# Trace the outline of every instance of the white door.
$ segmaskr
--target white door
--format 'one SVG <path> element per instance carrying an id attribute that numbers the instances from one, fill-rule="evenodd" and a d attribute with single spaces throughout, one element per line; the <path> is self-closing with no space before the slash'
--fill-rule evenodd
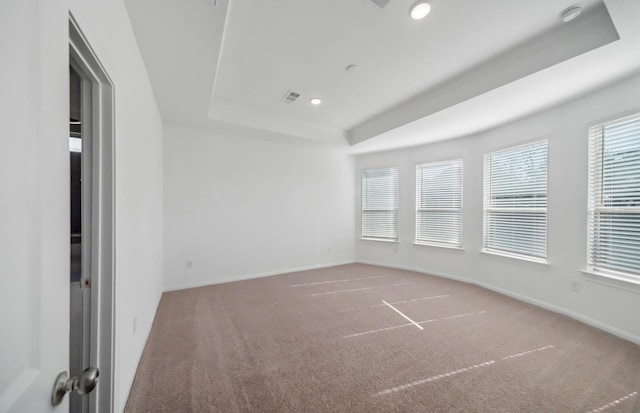
<path id="1" fill-rule="evenodd" d="M 66 402 L 57 407 L 51 405 L 51 389 L 58 373 L 68 369 L 69 311 L 69 253 L 68 230 L 69 225 L 68 150 L 67 122 L 68 110 L 68 27 L 68 12 L 63 2 L 56 0 L 1 0 L 0 8 L 0 412 L 42 413 L 69 411 Z"/>
<path id="2" fill-rule="evenodd" d="M 90 411 L 111 412 L 113 399 L 113 269 L 114 265 L 113 226 L 113 139 L 113 85 L 69 11 L 67 0 L 0 0 L 0 412 L 40 413 L 69 411 L 68 397 L 55 407 L 52 402 L 52 390 L 58 373 L 69 371 L 70 300 L 69 289 L 70 259 L 69 228 L 69 64 L 71 55 L 91 82 L 92 131 L 91 135 L 97 149 L 92 152 L 92 163 L 99 171 L 92 180 L 92 224 L 101 230 L 92 232 L 92 255 L 95 259 L 91 269 L 91 350 L 89 364 L 100 368 L 100 380 L 94 392 L 90 394 Z"/>

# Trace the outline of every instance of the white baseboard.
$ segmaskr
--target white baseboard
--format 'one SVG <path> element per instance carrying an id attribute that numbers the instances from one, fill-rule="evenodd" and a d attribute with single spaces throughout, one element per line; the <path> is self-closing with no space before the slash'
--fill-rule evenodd
<path id="1" fill-rule="evenodd" d="M 166 292 L 182 290 L 186 289 L 231 282 L 247 280 L 271 276 L 297 272 L 343 265 L 355 263 L 355 260 L 347 260 L 345 261 L 340 261 L 314 265 L 301 267 L 283 269 L 260 273 L 249 274 L 204 281 L 177 285 L 165 287 L 164 291 Z"/>
<path id="2" fill-rule="evenodd" d="M 501 288 L 483 282 L 479 282 L 475 280 L 438 272 L 430 271 L 423 269 L 409 266 L 369 261 L 355 260 L 359 263 L 387 267 L 408 270 L 420 273 L 463 282 L 481 287 L 510 297 L 569 317 L 634 343 L 640 345 L 640 337 L 619 329 L 610 325 L 580 314 L 568 309 Z"/>

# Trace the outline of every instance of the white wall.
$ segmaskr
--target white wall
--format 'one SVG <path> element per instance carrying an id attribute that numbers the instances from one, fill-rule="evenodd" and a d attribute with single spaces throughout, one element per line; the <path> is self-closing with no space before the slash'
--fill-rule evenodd
<path id="1" fill-rule="evenodd" d="M 353 158 L 343 150 L 217 135 L 205 131 L 165 125 L 165 289 L 176 289 L 313 267 L 354 261 L 354 215 L 353 208 L 354 187 L 353 180 Z"/>
<path id="2" fill-rule="evenodd" d="M 8 59 L 2 59 L 2 109 L 3 114 L 0 152 L 3 166 L 1 178 L 3 224 L 0 231 L 3 284 L 8 274 L 16 282 L 35 274 L 35 279 L 47 286 L 41 297 L 38 289 L 24 290 L 25 299 L 55 301 L 61 310 L 50 317 L 68 315 L 69 249 L 69 160 L 68 150 L 69 10 L 73 14 L 97 55 L 115 84 L 116 186 L 115 216 L 116 228 L 115 411 L 122 411 L 162 292 L 163 205 L 163 163 L 162 123 L 123 0 L 58 0 L 34 1 L 11 0 L 1 3 L 9 8 L 21 6 L 20 19 L 10 32 L 3 32 L 2 52 L 12 50 Z M 33 37 L 46 32 L 45 44 L 38 46 Z M 46 403 L 50 388 L 49 383 L 45 394 L 33 394 Z M 137 316 L 137 334 L 133 330 L 133 321 Z M 5 256 L 14 258 L 5 266 Z M 69 366 L 58 366 L 59 372 Z M 12 287 L 9 291 L 21 291 Z"/>
<path id="3" fill-rule="evenodd" d="M 358 156 L 356 162 L 357 213 L 359 217 L 360 170 L 373 167 L 399 166 L 400 180 L 399 244 L 360 240 L 359 218 L 356 231 L 356 261 L 407 268 L 476 283 L 575 317 L 636 342 L 640 343 L 640 286 L 585 275 L 579 271 L 586 268 L 587 183 L 588 151 L 587 124 L 634 109 L 640 110 L 640 76 L 636 76 L 567 104 L 475 136 L 406 149 Z M 548 232 L 548 266 L 479 253 L 482 243 L 482 221 L 483 153 L 541 138 L 549 139 Z M 464 176 L 463 251 L 413 245 L 415 230 L 415 165 L 424 162 L 460 158 L 464 159 Z M 573 292 L 570 287 L 572 279 L 580 282 L 580 292 Z"/>

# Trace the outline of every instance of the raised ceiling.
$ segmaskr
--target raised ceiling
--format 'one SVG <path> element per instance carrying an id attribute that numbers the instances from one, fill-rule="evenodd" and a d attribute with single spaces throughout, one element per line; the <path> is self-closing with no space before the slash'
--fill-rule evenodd
<path id="1" fill-rule="evenodd" d="M 509 0 L 433 0 L 431 14 L 419 22 L 409 19 L 409 7 L 415 0 L 392 0 L 382 9 L 369 0 L 217 0 L 217 6 L 206 0 L 126 0 L 130 16 L 164 121 L 265 139 L 285 139 L 351 146 L 353 152 L 380 150 L 472 134 L 562 102 L 640 71 L 640 3 L 636 0 L 537 0 L 531 3 Z M 584 10 L 573 22 L 563 23 L 559 17 L 561 11 L 577 3 Z M 301 94 L 293 105 L 280 102 L 289 90 Z M 323 99 L 317 107 L 308 102 L 312 96 Z M 346 72 L 345 66 L 352 64 L 359 66 L 355 72 Z"/>

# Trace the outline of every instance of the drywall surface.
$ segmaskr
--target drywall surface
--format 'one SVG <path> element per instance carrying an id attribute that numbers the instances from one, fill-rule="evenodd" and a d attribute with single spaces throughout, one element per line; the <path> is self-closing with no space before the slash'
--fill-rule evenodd
<path id="1" fill-rule="evenodd" d="M 572 316 L 636 342 L 640 343 L 640 325 L 636 315 L 640 313 L 640 286 L 585 274 L 587 244 L 588 150 L 587 128 L 591 124 L 640 109 L 640 76 L 635 76 L 566 104 L 478 135 L 412 148 L 357 156 L 355 173 L 356 197 L 356 261 L 410 269 L 472 282 Z M 483 193 L 483 153 L 540 139 L 549 139 L 548 198 L 548 265 L 534 263 L 482 253 Z M 462 157 L 464 164 L 463 205 L 463 250 L 458 250 L 415 245 L 415 165 L 421 163 Z M 400 175 L 399 244 L 360 240 L 360 170 L 368 168 L 398 166 Z M 572 281 L 578 282 L 579 291 L 572 291 Z"/>
<path id="2" fill-rule="evenodd" d="M 59 317 L 69 313 L 69 148 L 68 134 L 69 82 L 69 12 L 74 17 L 115 86 L 115 223 L 116 267 L 114 411 L 122 411 L 162 292 L 162 272 L 163 224 L 162 123 L 123 0 L 52 0 L 48 1 L 29 1 L 29 9 L 24 21 L 35 21 L 34 27 L 26 26 L 24 40 L 20 32 L 8 33 L 6 38 L 22 46 L 23 54 L 14 53 L 6 63 L 15 69 L 8 73 L 3 70 L 2 109 L 6 105 L 12 118 L 1 123 L 12 127 L 2 134 L 2 154 L 7 156 L 9 170 L 2 174 L 3 199 L 12 199 L 7 208 L 12 225 L 0 231 L 2 243 L 13 245 L 7 252 L 13 257 L 7 268 L 13 281 L 23 279 L 21 272 L 35 273 L 50 287 L 41 291 L 24 290 L 30 299 L 56 301 L 60 304 Z M 30 36 L 46 33 L 45 43 L 36 49 L 29 41 Z M 32 395 L 47 402 L 54 377 L 50 377 L 44 393 Z M 66 370 L 68 366 L 60 365 L 58 371 Z M 21 4 L 7 1 L 7 6 Z M 134 332 L 134 319 L 138 325 Z"/>
<path id="3" fill-rule="evenodd" d="M 207 131 L 165 125 L 165 289 L 177 289 L 354 261 L 354 248 L 353 177 L 353 159 L 344 150 L 217 135 Z"/>
<path id="4" fill-rule="evenodd" d="M 70 6 L 71 11 L 115 85 L 115 110 L 116 158 L 115 175 L 116 189 L 115 212 L 116 231 L 115 376 L 115 411 L 123 411 L 134 375 L 151 327 L 162 290 L 163 222 L 163 156 L 162 123 L 145 67 L 131 26 L 124 1 L 72 0 Z"/>

